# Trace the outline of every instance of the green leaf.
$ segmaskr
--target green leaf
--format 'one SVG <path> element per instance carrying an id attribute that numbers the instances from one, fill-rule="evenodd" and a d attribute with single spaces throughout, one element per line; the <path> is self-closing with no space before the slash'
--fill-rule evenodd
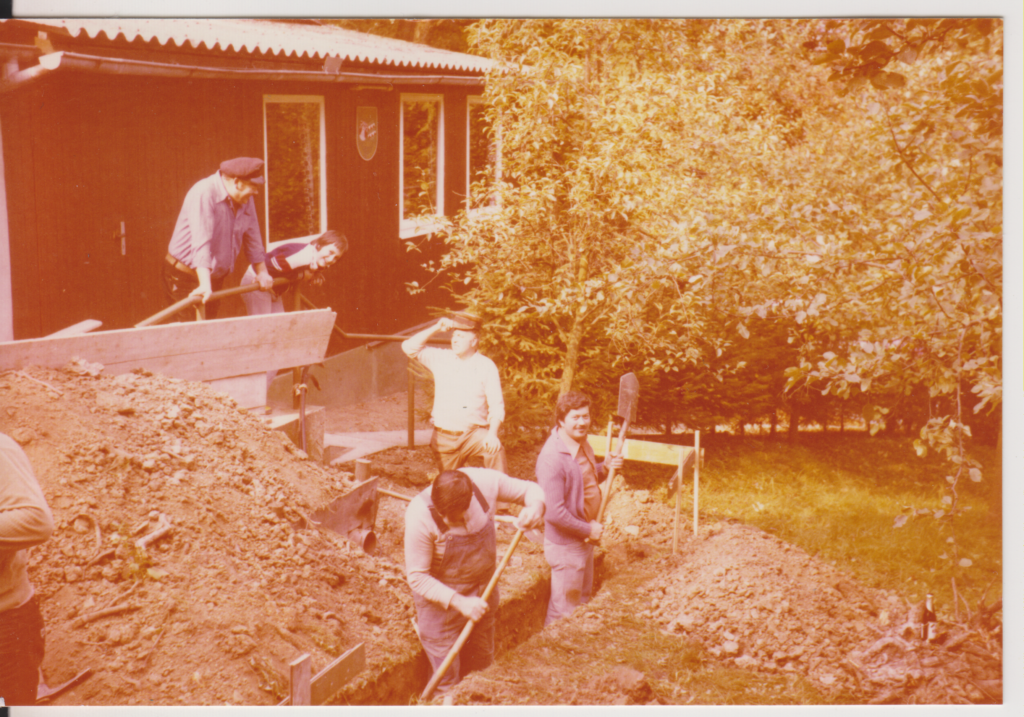
<path id="1" fill-rule="evenodd" d="M 918 56 L 918 49 L 912 45 L 908 45 L 902 49 L 898 55 L 898 59 L 905 64 L 910 65 L 914 63 Z"/>
<path id="2" fill-rule="evenodd" d="M 872 59 L 879 60 L 883 58 L 888 59 L 892 54 L 891 48 L 885 43 L 879 40 L 873 40 L 866 45 L 856 50 L 851 50 L 865 60 Z"/>

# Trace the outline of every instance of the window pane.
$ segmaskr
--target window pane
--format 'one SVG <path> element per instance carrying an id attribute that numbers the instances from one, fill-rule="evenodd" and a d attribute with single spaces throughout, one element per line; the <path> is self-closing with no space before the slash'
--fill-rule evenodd
<path id="1" fill-rule="evenodd" d="M 437 214 L 438 145 L 440 118 L 440 103 L 432 100 L 404 101 L 403 110 L 403 197 L 402 218 L 408 218 L 422 213 Z"/>
<path id="2" fill-rule="evenodd" d="M 494 177 L 494 168 L 496 161 L 495 151 L 496 145 L 490 136 L 485 107 L 482 103 L 470 103 L 469 108 L 469 184 L 484 180 L 490 183 Z M 494 204 L 494 197 L 487 191 L 479 192 L 475 195 L 471 195 L 470 208 L 478 208 Z M 470 193 L 473 189 L 471 185 Z"/>
<path id="3" fill-rule="evenodd" d="M 265 105 L 267 141 L 267 185 L 269 212 L 269 242 L 320 233 L 321 170 L 320 165 L 320 104 L 301 102 L 269 102 Z"/>

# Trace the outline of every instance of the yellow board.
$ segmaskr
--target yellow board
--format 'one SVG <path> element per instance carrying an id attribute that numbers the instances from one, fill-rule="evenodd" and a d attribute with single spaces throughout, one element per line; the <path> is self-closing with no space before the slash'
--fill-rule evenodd
<path id="1" fill-rule="evenodd" d="M 632 439 L 626 439 L 623 455 L 625 459 L 629 460 L 667 465 L 678 466 L 680 461 L 680 452 L 683 452 L 684 467 L 688 467 L 693 461 L 694 448 L 680 445 L 659 443 Z M 597 435 L 588 435 L 588 441 L 598 457 L 604 457 L 608 444 L 607 436 Z"/>

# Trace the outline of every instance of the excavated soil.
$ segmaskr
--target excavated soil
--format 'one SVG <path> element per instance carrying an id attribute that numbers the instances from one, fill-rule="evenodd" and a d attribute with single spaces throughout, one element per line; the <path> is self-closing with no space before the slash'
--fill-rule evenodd
<path id="1" fill-rule="evenodd" d="M 35 368 L 0 374 L 0 429 L 24 446 L 53 512 L 57 529 L 50 541 L 30 551 L 30 570 L 47 626 L 46 682 L 53 687 L 90 668 L 91 677 L 50 702 L 59 705 L 271 705 L 286 696 L 290 662 L 304 652 L 312 656 L 314 674 L 358 643 L 365 648 L 366 666 L 333 701 L 343 704 L 409 704 L 430 676 L 413 628 L 414 607 L 402 567 L 403 500 L 381 497 L 376 524 L 378 552 L 370 557 L 338 534 L 306 527 L 304 518 L 356 485 L 350 472 L 313 463 L 283 435 L 207 386 L 140 372 L 107 378 L 100 367 L 77 361 L 58 371 Z M 751 526 L 705 520 L 695 537 L 684 515 L 679 554 L 672 556 L 673 512 L 647 491 L 620 489 L 609 504 L 600 590 L 590 605 L 543 631 L 537 621 L 546 600 L 546 568 L 540 546 L 523 541 L 501 580 L 503 599 L 497 664 L 464 680 L 451 694 L 455 704 L 701 704 L 700 691 L 679 688 L 679 675 L 661 662 L 681 660 L 749 671 L 770 679 L 798 674 L 825 700 L 853 702 L 998 703 L 1001 689 L 1001 646 L 999 625 L 946 625 L 938 642 L 926 644 L 912 635 L 915 608 L 896 595 L 864 588 L 841 571 Z M 373 471 L 384 488 L 411 495 L 433 477 L 429 450 L 396 448 L 373 456 Z M 404 429 L 404 394 L 341 410 L 327 408 L 327 431 Z M 511 473 L 530 480 L 538 446 L 509 454 Z M 498 531 L 502 544 L 512 536 L 507 525 Z M 587 656 L 587 673 L 579 672 L 579 655 Z M 157 536 L 143 548 L 135 541 Z"/>

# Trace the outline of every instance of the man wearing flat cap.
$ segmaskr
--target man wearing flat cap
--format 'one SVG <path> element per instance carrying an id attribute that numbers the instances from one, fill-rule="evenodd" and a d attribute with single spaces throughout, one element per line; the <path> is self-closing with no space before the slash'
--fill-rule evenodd
<path id="1" fill-rule="evenodd" d="M 482 320 L 479 316 L 468 312 L 453 312 L 432 326 L 414 335 L 402 343 L 402 349 L 409 357 L 418 360 L 432 372 L 435 384 L 432 417 L 434 427 L 431 446 L 441 471 L 458 469 L 474 456 L 481 456 L 485 467 L 507 473 L 506 455 L 497 433 L 506 415 L 499 375 L 494 362 L 477 351 Z M 427 343 L 435 333 L 451 331 L 451 349 L 427 347 Z"/>
<path id="2" fill-rule="evenodd" d="M 218 171 L 196 183 L 187 193 L 175 226 L 161 273 L 165 297 L 170 305 L 190 296 L 200 296 L 206 307 L 206 319 L 216 318 L 219 302 L 207 303 L 212 293 L 221 289 L 225 278 L 233 269 L 238 254 L 243 248 L 256 273 L 261 290 L 270 290 L 273 280 L 265 267 L 265 252 L 253 199 L 263 182 L 263 159 L 240 157 L 222 162 Z M 179 312 L 182 318 L 188 318 L 188 312 Z"/>

